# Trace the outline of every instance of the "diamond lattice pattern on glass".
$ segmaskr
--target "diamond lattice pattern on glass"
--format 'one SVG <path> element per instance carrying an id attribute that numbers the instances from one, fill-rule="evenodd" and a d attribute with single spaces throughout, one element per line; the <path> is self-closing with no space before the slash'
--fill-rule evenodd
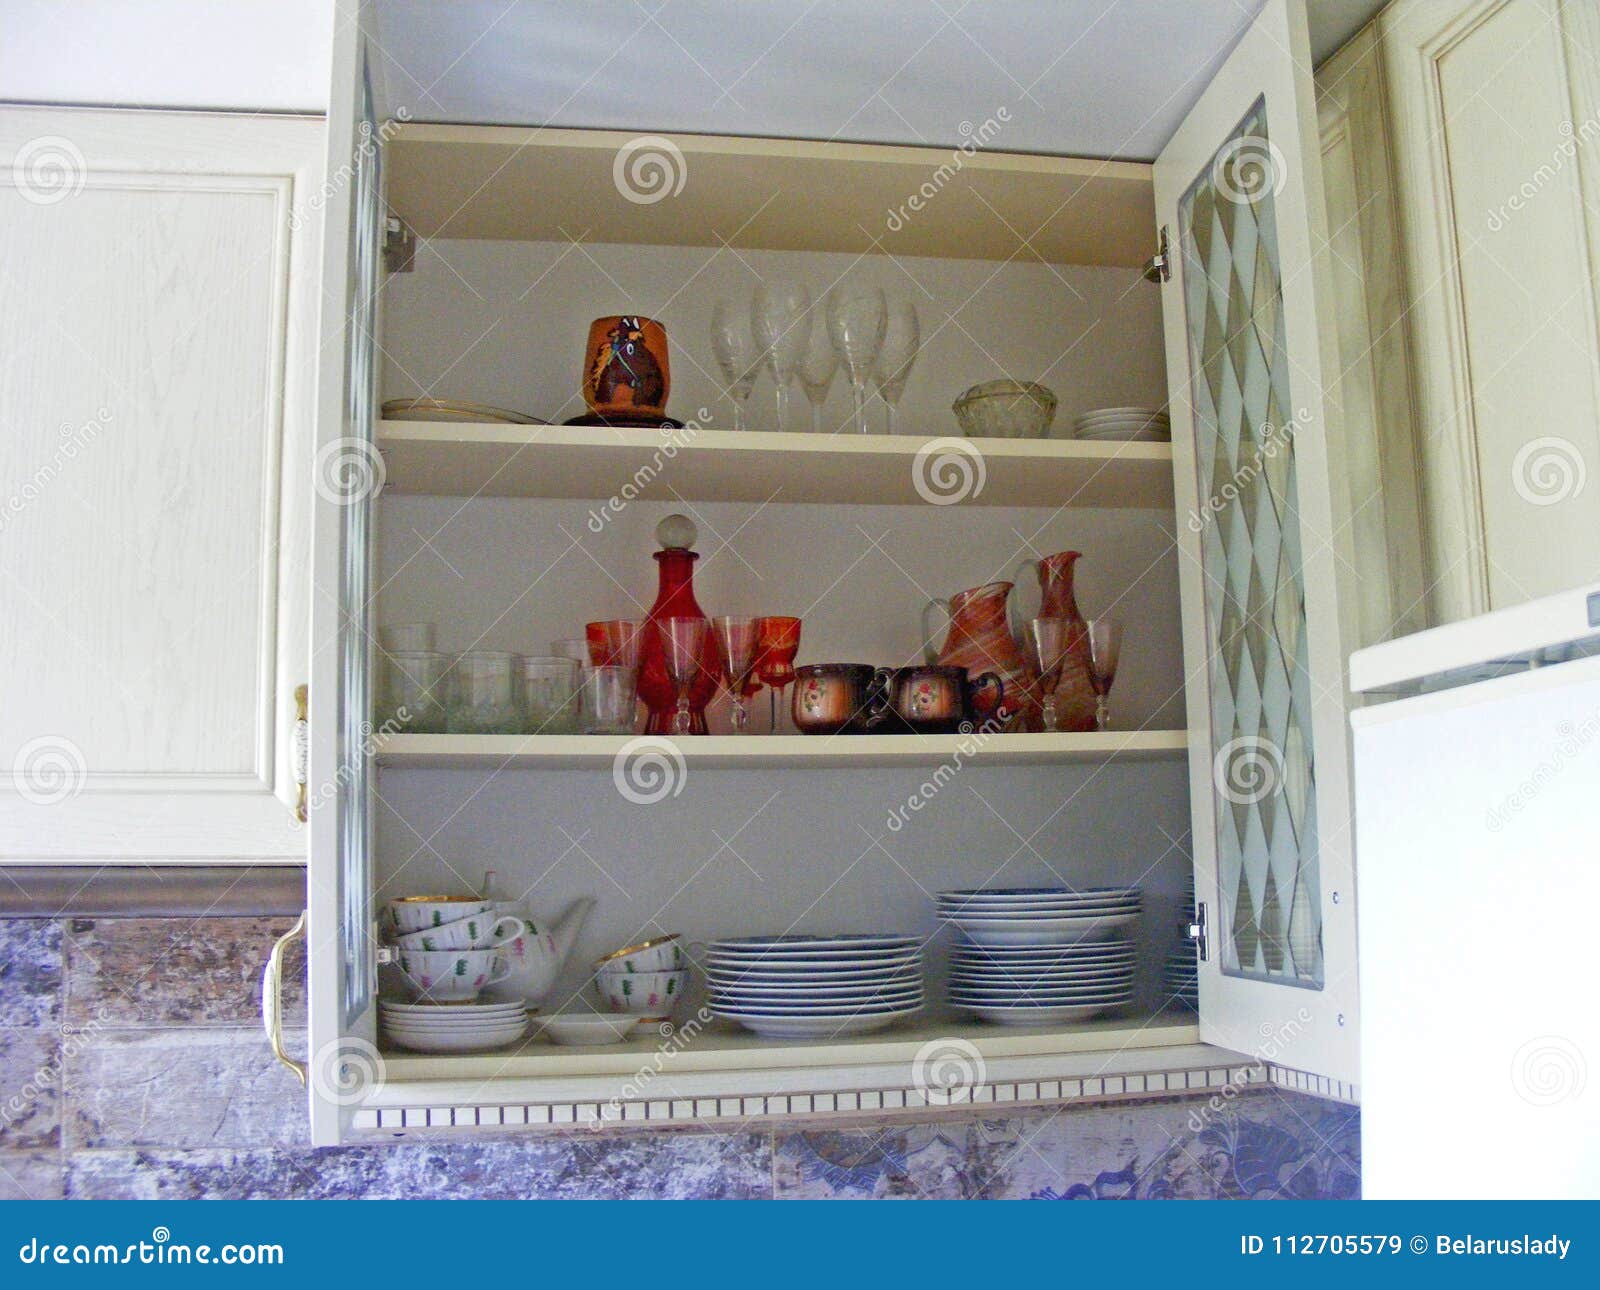
<path id="1" fill-rule="evenodd" d="M 1194 409 L 1207 635 L 1223 972 L 1319 988 L 1323 979 L 1310 691 L 1294 433 L 1298 424 L 1291 404 L 1274 202 L 1284 163 L 1267 138 L 1265 104 L 1258 102 L 1179 203 L 1179 219 Z"/>

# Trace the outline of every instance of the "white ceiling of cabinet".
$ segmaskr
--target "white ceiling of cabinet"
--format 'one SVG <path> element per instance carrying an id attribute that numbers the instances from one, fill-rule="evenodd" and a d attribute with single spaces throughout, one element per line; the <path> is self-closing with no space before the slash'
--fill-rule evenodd
<path id="1" fill-rule="evenodd" d="M 1260 5 L 1260 0 L 883 0 L 797 0 L 783 5 L 716 0 L 460 0 L 377 0 L 377 37 L 382 50 L 382 93 L 391 116 L 403 107 L 418 121 L 637 129 L 954 146 L 992 120 L 989 144 L 999 149 L 1147 160 L 1155 156 Z M 1314 54 L 1324 57 L 1380 6 L 1367 0 L 1313 0 Z"/>

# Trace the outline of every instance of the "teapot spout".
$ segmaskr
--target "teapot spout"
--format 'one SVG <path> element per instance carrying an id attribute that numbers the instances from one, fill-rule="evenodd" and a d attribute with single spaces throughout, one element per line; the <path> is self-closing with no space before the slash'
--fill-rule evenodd
<path id="1" fill-rule="evenodd" d="M 571 903 L 550 927 L 550 932 L 555 944 L 559 964 L 564 964 L 595 904 L 594 897 L 582 897 Z"/>

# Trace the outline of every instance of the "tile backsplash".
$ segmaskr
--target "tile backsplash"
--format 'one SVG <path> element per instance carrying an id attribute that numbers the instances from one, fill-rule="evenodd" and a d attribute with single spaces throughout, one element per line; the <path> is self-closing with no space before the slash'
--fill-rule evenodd
<path id="1" fill-rule="evenodd" d="M 322 1150 L 306 1146 L 305 1092 L 272 1057 L 260 1028 L 257 993 L 261 967 L 286 919 L 232 917 L 207 919 L 0 919 L 0 1198 L 401 1197 L 889 1197 L 998 1198 L 1353 1197 L 1359 1193 L 1359 1111 L 1272 1087 L 1248 1091 L 1214 1114 L 1198 1099 L 1172 1099 L 1022 1109 L 1005 1117 L 964 1112 L 882 1122 L 753 1124 L 736 1129 L 409 1136 L 393 1143 Z M 304 1025 L 303 963 L 285 973 L 286 1022 L 297 1030 Z"/>

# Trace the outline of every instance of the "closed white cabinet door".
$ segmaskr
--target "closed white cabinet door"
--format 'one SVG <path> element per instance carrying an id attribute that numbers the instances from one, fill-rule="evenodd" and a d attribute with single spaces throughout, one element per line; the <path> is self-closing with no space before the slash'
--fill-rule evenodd
<path id="1" fill-rule="evenodd" d="M 1317 124 L 1302 0 L 1270 0 L 1155 163 L 1157 223 L 1166 231 L 1170 274 L 1163 295 L 1177 503 L 1197 901 L 1206 908 L 1207 944 L 1199 975 L 1201 1030 L 1206 1040 L 1351 1087 L 1357 1074 L 1355 925 L 1344 670 L 1352 604 L 1348 482 L 1323 395 L 1336 369 L 1335 336 L 1320 325 L 1326 293 L 1317 252 L 1326 243 Z"/>
<path id="2" fill-rule="evenodd" d="M 1388 92 L 1418 379 L 1419 449 L 1432 552 L 1432 621 L 1440 624 L 1591 582 L 1600 571 L 1600 76 L 1600 9 L 1590 0 L 1395 0 L 1377 26 Z"/>
<path id="3" fill-rule="evenodd" d="M 296 823 L 295 687 L 307 679 L 311 432 L 319 228 L 295 214 L 321 177 L 322 123 L 173 113 L 0 109 L 0 272 L 6 306 L 0 329 L 0 579 L 7 610 L 0 634 L 0 862 L 238 862 L 304 859 L 306 831 Z"/>

